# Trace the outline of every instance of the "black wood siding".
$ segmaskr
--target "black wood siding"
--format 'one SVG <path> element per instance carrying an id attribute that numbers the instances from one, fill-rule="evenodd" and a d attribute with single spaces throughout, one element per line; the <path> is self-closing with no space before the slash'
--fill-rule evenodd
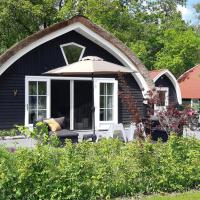
<path id="1" fill-rule="evenodd" d="M 118 64 L 121 64 L 117 59 L 108 52 L 102 48 L 76 32 L 72 31 L 45 43 L 37 47 L 26 54 L 19 59 L 8 68 L 0 77 L 0 129 L 4 129 L 11 128 L 16 124 L 24 124 L 25 112 L 25 76 L 43 75 L 42 73 L 54 68 L 66 65 L 65 61 L 60 48 L 60 45 L 65 43 L 74 42 L 87 47 L 83 56 L 98 56 L 104 59 L 104 60 Z M 129 77 L 128 80 L 133 93 L 138 100 L 138 106 L 142 111 L 143 107 L 141 97 L 141 92 L 136 82 L 133 77 Z M 124 122 L 129 121 L 129 115 L 126 110 L 124 106 L 120 102 L 119 112 L 119 116 L 120 122 Z M 15 97 L 13 92 L 17 90 L 17 94 Z"/>
<path id="2" fill-rule="evenodd" d="M 133 101 L 134 102 L 136 103 L 139 113 L 142 119 L 143 118 L 145 117 L 144 111 L 143 98 L 143 97 L 142 93 L 137 83 L 131 74 L 124 76 L 124 79 L 126 82 L 130 91 L 129 91 L 133 97 L 134 98 Z M 125 125 L 130 123 L 132 118 L 131 117 L 131 116 L 127 109 L 127 105 L 124 104 L 120 98 L 119 99 L 119 116 L 118 118 L 119 122 L 125 124 Z M 119 92 L 120 90 L 120 83 L 119 85 Z"/>
<path id="3" fill-rule="evenodd" d="M 174 87 L 174 86 L 169 78 L 165 75 L 161 76 L 155 83 L 155 86 L 158 87 L 168 87 L 169 89 L 169 105 L 176 105 L 178 103 L 176 91 Z"/>

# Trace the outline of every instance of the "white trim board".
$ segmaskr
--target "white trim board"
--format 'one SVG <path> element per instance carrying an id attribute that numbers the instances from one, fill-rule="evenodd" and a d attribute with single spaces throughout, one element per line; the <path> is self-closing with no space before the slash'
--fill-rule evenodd
<path id="1" fill-rule="evenodd" d="M 90 77 L 69 77 L 55 76 L 26 76 L 25 79 L 29 79 L 34 78 L 45 80 L 43 79 L 54 80 L 78 80 L 85 81 L 92 80 L 92 78 Z"/>
<path id="2" fill-rule="evenodd" d="M 181 90 L 180 89 L 178 82 L 172 73 L 168 70 L 164 70 L 162 71 L 153 79 L 154 83 L 163 75 L 166 75 L 171 81 L 174 87 L 176 92 L 177 98 L 179 104 L 182 104 Z"/>
<path id="3" fill-rule="evenodd" d="M 28 52 L 42 44 L 73 30 L 74 30 L 84 36 L 100 46 L 106 50 L 119 60 L 124 66 L 129 68 L 135 71 L 138 71 L 137 68 L 132 62 L 125 54 L 112 44 L 99 35 L 88 28 L 79 22 L 70 25 L 66 27 L 60 29 L 43 37 L 32 43 L 20 50 L 14 55 L 4 63 L 0 67 L 0 75 L 7 69 L 17 60 Z M 143 76 L 138 72 L 139 73 L 134 73 L 132 74 L 133 76 L 137 82 L 143 94 L 144 97 L 149 90 L 149 88 Z"/>

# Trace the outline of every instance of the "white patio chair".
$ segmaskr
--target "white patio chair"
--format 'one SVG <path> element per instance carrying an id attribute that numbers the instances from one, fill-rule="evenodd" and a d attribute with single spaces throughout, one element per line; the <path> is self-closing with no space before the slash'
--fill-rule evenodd
<path id="1" fill-rule="evenodd" d="M 127 141 L 125 132 L 124 128 L 122 124 L 111 124 L 107 132 L 98 132 L 96 135 L 97 137 L 96 141 L 97 143 L 100 138 L 106 138 L 106 139 L 110 138 L 114 138 L 114 136 L 121 136 L 121 137 L 125 142 Z M 120 134 L 115 133 L 117 132 Z"/>
<path id="2" fill-rule="evenodd" d="M 97 143 L 100 138 L 104 138 L 108 139 L 109 138 L 113 138 L 113 125 L 112 123 L 109 127 L 108 131 L 102 132 L 104 131 L 98 132 L 96 134 L 96 141 Z"/>
<path id="3" fill-rule="evenodd" d="M 115 137 L 121 139 L 125 142 L 127 142 L 126 134 L 122 123 L 118 124 L 113 124 L 113 131 L 112 129 L 113 133 L 112 131 L 113 137 L 114 139 Z"/>
<path id="4" fill-rule="evenodd" d="M 126 131 L 126 136 L 127 142 L 133 141 L 135 136 L 135 132 L 137 128 L 135 123 L 131 123 L 129 127 Z"/>

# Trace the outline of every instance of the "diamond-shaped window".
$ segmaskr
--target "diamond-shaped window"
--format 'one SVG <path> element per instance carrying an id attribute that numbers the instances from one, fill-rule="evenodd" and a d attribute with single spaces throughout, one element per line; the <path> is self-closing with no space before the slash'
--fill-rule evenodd
<path id="1" fill-rule="evenodd" d="M 79 45 L 75 43 L 71 43 L 67 44 L 61 45 L 62 52 L 66 62 L 66 64 L 71 64 L 78 61 L 82 58 L 85 48 L 84 46 Z"/>

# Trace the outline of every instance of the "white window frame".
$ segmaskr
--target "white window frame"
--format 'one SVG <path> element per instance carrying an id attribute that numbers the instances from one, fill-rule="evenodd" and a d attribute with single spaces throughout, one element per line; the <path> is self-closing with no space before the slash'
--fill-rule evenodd
<path id="1" fill-rule="evenodd" d="M 69 65 L 68 61 L 63 48 L 64 47 L 71 45 L 72 45 L 82 48 L 82 52 L 81 53 L 78 61 L 80 61 L 82 58 L 85 51 L 86 47 L 81 45 L 74 42 L 69 42 L 71 43 L 68 43 L 60 45 L 61 51 L 63 55 L 64 59 L 66 63 L 66 65 Z"/>
<path id="2" fill-rule="evenodd" d="M 94 97 L 95 115 L 95 130 L 104 130 L 108 129 L 111 124 L 117 124 L 118 122 L 118 81 L 113 78 L 94 78 Z M 100 84 L 102 83 L 112 83 L 114 84 L 113 99 L 113 120 L 111 121 L 100 121 Z"/>
<path id="3" fill-rule="evenodd" d="M 50 118 L 51 109 L 50 106 L 50 91 L 51 93 L 50 86 L 51 88 L 50 83 L 51 85 L 50 79 L 49 79 L 45 77 L 40 77 L 34 76 L 36 77 L 25 77 L 25 126 L 32 128 L 33 126 L 33 124 L 29 124 L 29 82 L 46 82 L 46 101 L 47 99 L 46 104 L 46 117 L 49 118 Z"/>
<path id="4" fill-rule="evenodd" d="M 166 109 L 169 104 L 169 88 L 167 87 L 156 87 L 156 91 L 165 91 L 165 105 L 163 106 L 159 106 L 155 104 L 154 105 L 154 109 L 155 111 L 159 111 L 166 110 Z"/>

